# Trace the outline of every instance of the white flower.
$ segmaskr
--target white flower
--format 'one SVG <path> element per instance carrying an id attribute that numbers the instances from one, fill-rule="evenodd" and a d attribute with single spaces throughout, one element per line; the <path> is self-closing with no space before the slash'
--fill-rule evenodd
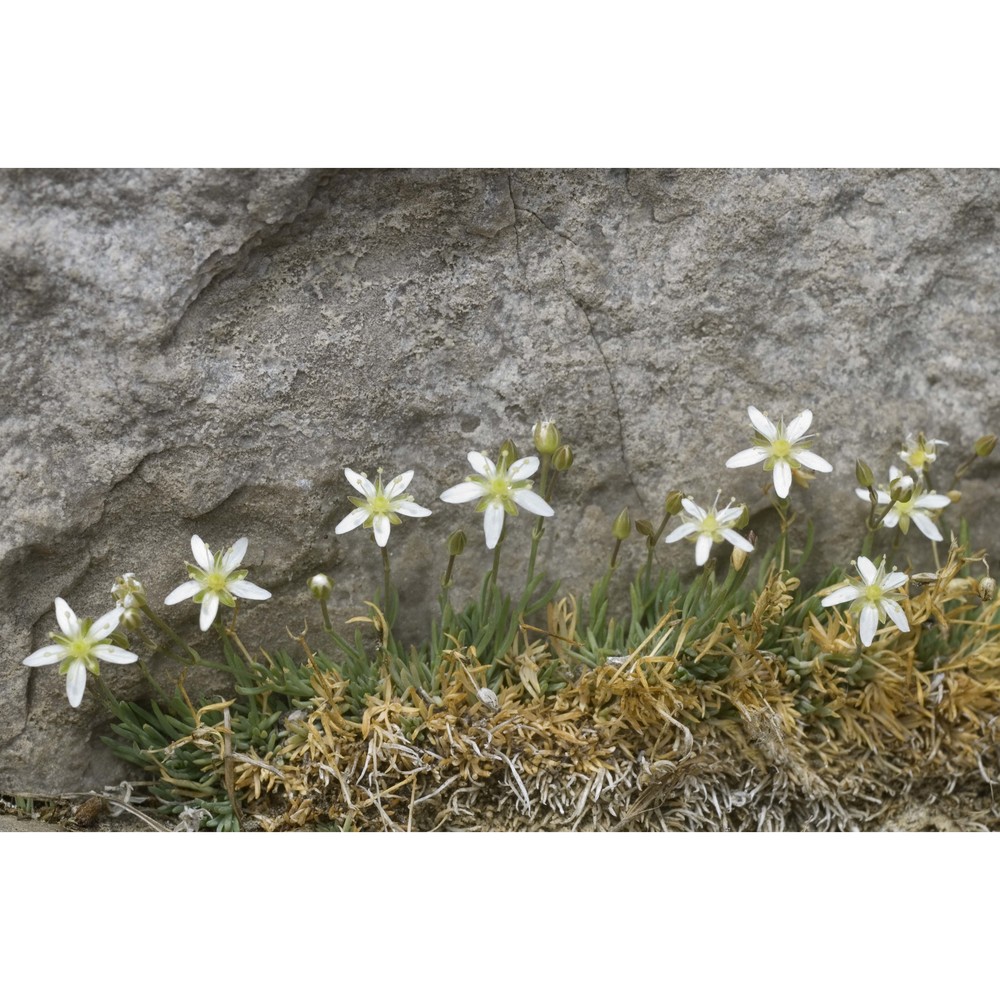
<path id="1" fill-rule="evenodd" d="M 936 445 L 947 445 L 947 442 L 936 439 L 928 439 L 921 433 L 915 438 L 908 436 L 903 450 L 898 453 L 901 460 L 919 474 L 923 474 L 928 466 L 936 460 Z"/>
<path id="2" fill-rule="evenodd" d="M 61 663 L 60 673 L 66 673 L 66 689 L 70 705 L 75 708 L 81 704 L 88 671 L 96 676 L 100 674 L 99 659 L 109 663 L 124 664 L 136 662 L 138 658 L 136 654 L 104 640 L 114 632 L 118 625 L 123 609 L 119 606 L 92 622 L 88 618 L 81 622 L 63 598 L 55 598 L 56 618 L 62 633 L 49 633 L 55 643 L 41 648 L 22 661 L 24 665 L 31 667 Z"/>
<path id="3" fill-rule="evenodd" d="M 381 470 L 378 471 L 374 486 L 366 477 L 347 468 L 344 473 L 349 483 L 362 494 L 362 498 L 350 497 L 350 501 L 357 508 L 341 520 L 335 528 L 335 533 L 342 534 L 360 526 L 371 527 L 378 545 L 383 548 L 388 542 L 391 525 L 401 523 L 400 513 L 412 517 L 425 517 L 431 515 L 431 511 L 413 502 L 413 497 L 403 492 L 414 475 L 412 469 L 393 478 L 383 490 Z"/>
<path id="4" fill-rule="evenodd" d="M 931 491 L 924 491 L 921 485 L 909 476 L 902 476 L 900 470 L 893 465 L 890 469 L 890 483 L 903 489 L 912 491 L 908 500 L 899 500 L 893 501 L 889 491 L 881 488 L 876 490 L 877 504 L 886 506 L 893 505 L 881 523 L 890 528 L 898 525 L 903 534 L 907 533 L 911 520 L 924 536 L 935 541 L 943 541 L 943 537 L 938 527 L 925 511 L 942 509 L 951 503 L 948 496 Z M 870 503 L 869 491 L 858 487 L 855 491 L 859 498 Z"/>
<path id="5" fill-rule="evenodd" d="M 244 557 L 248 546 L 248 538 L 241 538 L 230 548 L 223 553 L 214 554 L 198 535 L 192 535 L 191 547 L 197 565 L 186 563 L 191 579 L 175 588 L 165 599 L 164 604 L 172 605 L 189 598 L 201 604 L 200 629 L 206 632 L 216 617 L 220 603 L 235 608 L 235 598 L 262 600 L 270 598 L 272 594 L 262 588 L 245 580 L 248 570 L 238 568 Z"/>
<path id="6" fill-rule="evenodd" d="M 555 512 L 544 499 L 533 491 L 529 479 L 539 467 L 538 457 L 524 458 L 514 462 L 508 470 L 503 459 L 498 467 L 482 453 L 471 451 L 467 457 L 476 474 L 468 477 L 466 481 L 448 489 L 441 494 L 440 500 L 456 504 L 478 499 L 476 510 L 484 513 L 485 540 L 488 549 L 493 549 L 499 541 L 506 513 L 517 515 L 517 506 L 540 516 L 552 516 Z"/>
<path id="7" fill-rule="evenodd" d="M 855 562 L 861 578 L 855 583 L 847 582 L 822 600 L 822 606 L 827 607 L 849 601 L 853 602 L 850 609 L 854 614 L 860 612 L 859 631 L 861 641 L 864 646 L 870 646 L 879 623 L 884 623 L 887 615 L 902 632 L 909 632 L 909 626 L 903 608 L 890 595 L 898 591 L 908 580 L 907 575 L 896 571 L 885 574 L 885 560 L 883 556 L 878 569 L 867 557 L 861 556 Z"/>
<path id="8" fill-rule="evenodd" d="M 773 470 L 773 480 L 776 493 L 782 499 L 788 498 L 793 472 L 803 466 L 811 470 L 828 473 L 832 471 L 830 463 L 813 453 L 805 442 L 814 435 L 805 436 L 812 421 L 812 412 L 808 409 L 804 410 L 793 419 L 786 430 L 781 419 L 777 426 L 755 407 L 749 406 L 748 413 L 752 424 L 756 431 L 754 446 L 731 457 L 726 463 L 727 468 L 745 467 L 764 461 L 764 470 Z"/>
<path id="9" fill-rule="evenodd" d="M 717 511 L 718 495 L 715 502 L 707 511 L 688 498 L 684 498 L 681 502 L 685 512 L 682 516 L 683 523 L 673 530 L 665 539 L 665 543 L 672 543 L 686 537 L 697 535 L 695 542 L 695 556 L 697 565 L 702 566 L 707 562 L 712 544 L 725 540 L 745 552 L 753 552 L 753 545 L 730 526 L 741 518 L 744 510 L 743 505 L 729 506 Z"/>

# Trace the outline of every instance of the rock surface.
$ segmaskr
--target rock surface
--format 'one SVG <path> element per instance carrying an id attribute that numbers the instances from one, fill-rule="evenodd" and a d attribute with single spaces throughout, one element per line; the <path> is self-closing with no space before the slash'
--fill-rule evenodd
<path id="1" fill-rule="evenodd" d="M 1000 173 L 979 171 L 190 171 L 16 171 L 0 174 L 0 416 L 3 428 L 0 540 L 0 793 L 80 790 L 118 781 L 122 767 L 99 742 L 105 718 L 90 690 L 80 710 L 69 709 L 57 669 L 20 666 L 54 626 L 52 599 L 61 594 L 83 616 L 103 613 L 116 575 L 136 571 L 155 602 L 183 580 L 193 531 L 216 549 L 248 534 L 250 576 L 276 598 L 240 611 L 248 641 L 291 646 L 286 630 L 320 623 L 303 583 L 320 569 L 335 577 L 334 612 L 343 621 L 377 588 L 382 564 L 362 531 L 336 536 L 332 529 L 350 509 L 344 465 L 366 473 L 416 470 L 410 492 L 435 515 L 393 528 L 390 546 L 409 631 L 418 636 L 445 562 L 443 541 L 459 525 L 470 535 L 459 583 L 474 586 L 486 566 L 480 515 L 435 499 L 467 474 L 466 451 L 492 451 L 508 435 L 527 451 L 534 419 L 555 418 L 578 455 L 545 536 L 542 556 L 572 587 L 588 584 L 607 556 L 610 520 L 623 506 L 656 521 L 667 489 L 683 489 L 705 503 L 720 489 L 750 503 L 764 542 L 774 530 L 760 466 L 728 472 L 724 459 L 750 444 L 749 402 L 778 417 L 813 408 L 818 452 L 836 467 L 795 498 L 817 527 L 822 566 L 856 556 L 864 507 L 853 495 L 854 458 L 862 455 L 883 479 L 905 432 L 919 430 L 952 443 L 939 462 L 952 468 L 980 434 L 998 430 L 1000 279 L 996 253 Z M 962 506 L 985 546 L 1000 525 L 989 496 L 997 465 L 989 458 L 965 481 Z M 118 693 L 139 692 L 131 668 L 108 666 L 103 673 Z M 195 606 L 168 608 L 170 621 L 197 636 Z M 664 565 L 693 564 L 689 545 L 663 552 Z M 914 565 L 927 569 L 929 542 L 912 542 Z M 528 531 L 523 517 L 511 539 L 523 547 Z"/>

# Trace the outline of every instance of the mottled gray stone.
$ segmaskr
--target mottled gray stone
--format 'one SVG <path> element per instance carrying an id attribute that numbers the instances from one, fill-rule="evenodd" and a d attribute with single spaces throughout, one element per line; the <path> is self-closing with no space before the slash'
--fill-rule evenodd
<path id="1" fill-rule="evenodd" d="M 864 508 L 852 493 L 854 457 L 862 455 L 883 475 L 904 432 L 917 429 L 969 448 L 976 435 L 998 429 L 996 335 L 1000 303 L 995 241 L 1000 175 L 991 171 L 15 171 L 0 175 L 0 402 L 5 446 L 0 474 L 4 512 L 0 528 L 0 792 L 99 787 L 121 775 L 98 739 L 104 717 L 90 692 L 78 712 L 68 707 L 56 669 L 19 666 L 53 626 L 52 600 L 62 594 L 81 615 L 103 613 L 115 575 L 134 570 L 157 600 L 182 580 L 192 531 L 217 548 L 248 534 L 250 579 L 272 590 L 276 599 L 241 611 L 248 641 L 292 645 L 284 628 L 319 627 L 303 582 L 321 568 L 335 577 L 334 611 L 343 621 L 377 587 L 381 569 L 375 548 L 360 531 L 336 537 L 332 529 L 350 508 L 343 468 L 416 472 L 410 491 L 435 515 L 393 528 L 390 548 L 405 610 L 401 629 L 418 636 L 444 565 L 443 539 L 458 525 L 470 534 L 459 582 L 469 588 L 486 568 L 480 516 L 435 498 L 467 474 L 466 451 L 492 450 L 509 435 L 527 448 L 534 419 L 555 417 L 578 453 L 543 544 L 543 556 L 573 587 L 588 583 L 607 557 L 609 521 L 622 506 L 656 520 L 667 489 L 680 488 L 707 502 L 719 488 L 751 503 L 764 541 L 774 531 L 760 467 L 727 472 L 724 459 L 749 444 L 748 403 L 787 417 L 810 405 L 820 453 L 837 469 L 796 499 L 817 523 L 821 564 L 855 556 Z M 969 479 L 963 504 L 987 546 L 1000 521 L 988 500 L 996 467 L 990 459 Z M 115 690 L 139 692 L 131 668 L 106 667 Z M 197 610 L 190 602 L 167 612 L 195 636 Z M 692 563 L 686 544 L 665 551 L 663 564 Z M 527 522 L 523 517 L 511 545 L 526 548 Z M 929 546 L 913 543 L 914 560 L 929 560 Z"/>

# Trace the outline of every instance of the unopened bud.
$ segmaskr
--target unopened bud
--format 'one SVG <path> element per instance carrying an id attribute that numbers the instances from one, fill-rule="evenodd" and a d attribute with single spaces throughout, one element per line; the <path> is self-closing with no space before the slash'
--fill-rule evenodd
<path id="1" fill-rule="evenodd" d="M 856 462 L 855 472 L 857 481 L 861 487 L 868 489 L 872 487 L 874 480 L 873 473 L 871 469 L 864 461 L 859 458 Z"/>
<path id="2" fill-rule="evenodd" d="M 957 503 L 961 500 L 962 496 L 961 490 L 953 489 L 946 492 L 946 495 L 953 504 Z"/>
<path id="3" fill-rule="evenodd" d="M 537 452 L 542 455 L 553 455 L 560 446 L 560 434 L 554 422 L 546 420 L 536 423 L 533 427 L 533 440 Z"/>
<path id="4" fill-rule="evenodd" d="M 503 464 L 507 469 L 519 458 L 518 451 L 512 440 L 507 439 L 500 444 L 498 464 Z"/>
<path id="5" fill-rule="evenodd" d="M 738 572 L 743 566 L 746 560 L 748 553 L 742 549 L 733 546 L 731 554 L 731 562 L 732 568 Z"/>
<path id="6" fill-rule="evenodd" d="M 632 522 L 628 508 L 626 506 L 615 519 L 612 526 L 612 536 L 621 542 L 628 538 L 631 532 Z"/>
<path id="7" fill-rule="evenodd" d="M 124 628 L 132 630 L 138 629 L 141 621 L 141 616 L 138 607 L 133 605 L 131 606 L 126 605 L 119 619 L 119 625 Z"/>
<path id="8" fill-rule="evenodd" d="M 332 591 L 332 583 L 330 579 L 326 574 L 320 573 L 311 577 L 308 583 L 308 587 L 312 594 L 317 600 L 324 601 L 329 597 Z"/>
<path id="9" fill-rule="evenodd" d="M 466 535 L 461 529 L 454 532 L 449 536 L 447 544 L 448 546 L 448 553 L 450 557 L 456 557 L 462 554 L 466 545 Z"/>
<path id="10" fill-rule="evenodd" d="M 995 579 L 989 576 L 985 576 L 978 581 L 978 590 L 981 600 L 985 603 L 990 603 L 995 599 L 997 583 Z"/>
<path id="11" fill-rule="evenodd" d="M 682 508 L 682 501 L 684 498 L 684 494 L 677 490 L 673 490 L 667 493 L 665 504 L 665 511 L 672 516 L 678 514 Z"/>
<path id="12" fill-rule="evenodd" d="M 499 710 L 499 700 L 497 695 L 491 688 L 484 687 L 477 690 L 477 697 L 482 704 L 494 714 Z"/>
<path id="13" fill-rule="evenodd" d="M 893 502 L 907 503 L 912 498 L 914 487 L 914 482 L 912 478 L 908 476 L 902 476 L 894 480 L 890 485 L 890 497 Z"/>
<path id="14" fill-rule="evenodd" d="M 653 525 L 647 519 L 640 519 L 635 521 L 635 530 L 641 535 L 648 538 L 652 538 L 655 532 Z"/>
<path id="15" fill-rule="evenodd" d="M 992 453 L 997 442 L 997 435 L 986 435 L 981 437 L 975 442 L 974 449 L 977 456 L 982 457 L 986 457 Z"/>
<path id="16" fill-rule="evenodd" d="M 574 458 L 573 450 L 570 446 L 563 444 L 556 451 L 553 456 L 552 461 L 553 467 L 560 472 L 567 472 L 573 464 Z"/>

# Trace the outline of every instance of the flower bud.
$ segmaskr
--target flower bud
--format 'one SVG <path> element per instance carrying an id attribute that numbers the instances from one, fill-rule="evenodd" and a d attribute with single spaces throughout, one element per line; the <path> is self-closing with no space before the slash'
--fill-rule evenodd
<path id="1" fill-rule="evenodd" d="M 499 712 L 499 700 L 497 694 L 491 689 L 487 687 L 477 689 L 477 697 L 482 704 L 493 713 Z"/>
<path id="2" fill-rule="evenodd" d="M 640 519 L 635 521 L 635 530 L 641 535 L 648 538 L 652 538 L 655 533 L 655 529 L 649 521 L 644 519 Z"/>
<path id="3" fill-rule="evenodd" d="M 867 489 L 873 486 L 874 480 L 873 473 L 870 467 L 864 461 L 859 458 L 856 462 L 855 472 L 857 481 L 861 487 Z"/>
<path id="4" fill-rule="evenodd" d="M 914 480 L 909 476 L 902 476 L 894 480 L 890 485 L 890 497 L 893 502 L 907 503 L 912 498 L 914 487 Z"/>
<path id="5" fill-rule="evenodd" d="M 554 422 L 546 420 L 536 423 L 533 427 L 533 439 L 536 450 L 541 455 L 553 455 L 560 446 L 560 434 Z"/>
<path id="6" fill-rule="evenodd" d="M 992 453 L 997 442 L 997 436 L 992 434 L 980 437 L 975 443 L 974 448 L 976 455 L 980 457 L 986 457 Z"/>
<path id="7" fill-rule="evenodd" d="M 746 560 L 748 553 L 741 549 L 733 546 L 731 553 L 731 564 L 733 569 L 738 572 L 743 566 Z"/>
<path id="8" fill-rule="evenodd" d="M 111 592 L 121 606 L 127 609 L 135 607 L 145 601 L 145 591 L 143 585 L 136 577 L 134 573 L 125 573 L 117 578 Z"/>
<path id="9" fill-rule="evenodd" d="M 511 439 L 507 439 L 500 444 L 499 453 L 498 465 L 502 464 L 509 469 L 512 464 L 518 460 L 519 455 L 516 447 Z"/>
<path id="10" fill-rule="evenodd" d="M 978 592 L 981 599 L 984 603 L 991 603 L 994 599 L 996 595 L 996 580 L 989 576 L 985 576 L 978 581 Z"/>
<path id="11" fill-rule="evenodd" d="M 946 492 L 945 496 L 946 495 L 953 504 L 960 502 L 962 495 L 961 490 L 953 489 Z"/>
<path id="12" fill-rule="evenodd" d="M 630 513 L 626 506 L 614 520 L 612 528 L 612 533 L 613 537 L 620 541 L 626 540 L 631 532 L 632 523 Z"/>
<path id="13" fill-rule="evenodd" d="M 560 472 L 565 472 L 569 470 L 573 463 L 574 459 L 574 455 L 570 446 L 564 444 L 559 447 L 554 454 L 552 460 L 553 467 Z"/>
<path id="14" fill-rule="evenodd" d="M 447 542 L 449 557 L 456 557 L 462 554 L 466 545 L 467 538 L 463 530 L 459 529 L 450 535 Z"/>
<path id="15" fill-rule="evenodd" d="M 682 501 L 684 498 L 684 494 L 676 490 L 671 490 L 667 495 L 665 502 L 665 511 L 672 516 L 678 514 L 682 508 Z"/>
<path id="16" fill-rule="evenodd" d="M 132 630 L 138 629 L 141 621 L 141 616 L 138 607 L 134 605 L 124 605 L 124 609 L 119 620 L 119 625 L 124 628 Z"/>
<path id="17" fill-rule="evenodd" d="M 330 579 L 326 574 L 321 573 L 315 575 L 309 580 L 308 585 L 309 589 L 314 597 L 320 601 L 325 601 L 330 595 L 332 591 L 332 583 Z"/>

